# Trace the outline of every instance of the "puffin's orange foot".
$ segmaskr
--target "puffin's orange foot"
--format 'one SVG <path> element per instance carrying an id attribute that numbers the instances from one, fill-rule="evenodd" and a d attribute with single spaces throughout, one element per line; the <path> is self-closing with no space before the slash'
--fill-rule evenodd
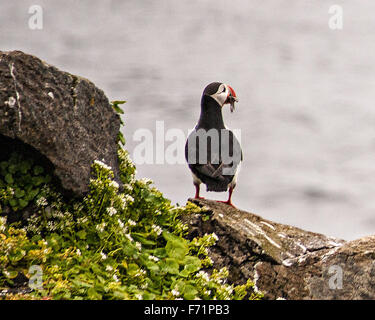
<path id="1" fill-rule="evenodd" d="M 197 200 L 201 199 L 205 199 L 202 197 L 200 197 L 200 188 L 199 184 L 195 184 L 195 188 L 196 190 L 195 194 L 194 199 L 199 199 Z"/>
<path id="2" fill-rule="evenodd" d="M 202 199 L 206 199 L 204 197 L 196 196 L 195 195 L 194 199 L 199 199 L 197 200 Z"/>

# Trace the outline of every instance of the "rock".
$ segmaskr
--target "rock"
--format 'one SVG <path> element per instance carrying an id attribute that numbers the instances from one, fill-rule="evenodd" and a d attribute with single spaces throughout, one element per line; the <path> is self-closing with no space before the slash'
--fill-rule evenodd
<path id="1" fill-rule="evenodd" d="M 375 299 L 375 261 L 375 236 L 366 237 L 356 240 L 347 242 L 343 240 L 303 230 L 295 227 L 273 222 L 251 213 L 233 208 L 225 204 L 214 201 L 190 199 L 188 200 L 206 209 L 210 219 L 202 219 L 202 215 L 198 214 L 185 216 L 183 221 L 189 224 L 189 237 L 215 232 L 219 238 L 217 244 L 211 248 L 210 253 L 215 268 L 227 267 L 230 272 L 230 281 L 235 284 L 243 284 L 249 278 L 253 280 L 257 289 L 264 293 L 266 299 L 284 298 L 289 299 Z"/>
<path id="2" fill-rule="evenodd" d="M 73 195 L 82 196 L 88 191 L 91 166 L 94 160 L 101 160 L 113 168 L 116 178 L 118 177 L 117 136 L 120 126 L 120 118 L 111 107 L 107 98 L 104 93 L 88 80 L 59 70 L 36 57 L 19 51 L 5 52 L 0 52 L 0 139 L 1 155 L 9 151 L 9 138 L 12 139 L 11 145 L 22 144 L 26 145 L 42 155 L 53 165 L 54 173 L 61 183 L 62 188 Z"/>

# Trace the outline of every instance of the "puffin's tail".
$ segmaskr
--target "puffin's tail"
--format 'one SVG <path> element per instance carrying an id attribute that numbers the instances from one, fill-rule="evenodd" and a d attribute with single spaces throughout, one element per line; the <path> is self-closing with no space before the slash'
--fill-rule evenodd
<path id="1" fill-rule="evenodd" d="M 206 186 L 206 191 L 209 192 L 211 191 L 216 192 L 226 192 L 228 189 L 228 184 L 226 183 L 207 183 Z"/>

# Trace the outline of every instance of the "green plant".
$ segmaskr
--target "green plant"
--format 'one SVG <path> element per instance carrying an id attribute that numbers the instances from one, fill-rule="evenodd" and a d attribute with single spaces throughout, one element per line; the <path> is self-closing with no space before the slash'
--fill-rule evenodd
<path id="1" fill-rule="evenodd" d="M 24 199 L 24 195 L 17 198 L 16 189 L 25 190 L 25 194 L 38 187 L 33 198 L 29 195 L 27 199 L 35 204 L 35 212 L 22 227 L 18 224 L 8 225 L 5 217 L 0 217 L 0 291 L 13 285 L 18 274 L 22 273 L 30 279 L 29 267 L 37 264 L 43 271 L 43 287 L 28 294 L 4 295 L 4 299 L 210 299 L 242 299 L 248 296 L 252 299 L 259 299 L 261 295 L 253 291 L 253 284 L 249 281 L 240 287 L 226 284 L 228 273 L 227 269 L 215 270 L 210 274 L 204 271 L 213 264 L 208 255 L 208 248 L 218 240 L 216 234 L 207 234 L 189 241 L 185 238 L 187 227 L 180 219 L 183 214 L 203 213 L 202 209 L 189 202 L 185 207 L 174 206 L 159 190 L 151 186 L 152 180 L 135 178 L 136 169 L 127 152 L 119 146 L 118 154 L 121 186 L 114 179 L 112 168 L 100 161 L 93 161 L 89 195 L 81 199 L 66 199 L 60 194 L 47 176 L 43 176 L 43 170 L 24 159 L 21 155 L 12 155 L 8 161 L 4 161 L 0 189 L 0 204 L 10 204 L 11 198 Z M 123 102 L 115 101 L 112 106 L 116 107 Z M 23 174 L 28 175 L 28 179 L 23 179 Z M 10 172 L 12 177 L 5 178 Z M 9 189 L 14 189 L 14 195 Z M 16 205 L 14 209 L 22 208 Z M 42 179 L 37 181 L 35 177 Z"/>
<path id="2" fill-rule="evenodd" d="M 28 268 L 32 265 L 39 265 L 43 271 L 43 289 L 34 291 L 29 295 L 35 299 L 45 297 L 57 299 L 242 299 L 252 283 L 237 287 L 224 283 L 228 274 L 226 270 L 216 270 L 210 275 L 202 269 L 211 265 L 211 260 L 207 257 L 207 248 L 217 240 L 216 235 L 209 235 L 189 241 L 184 238 L 186 227 L 179 219 L 179 215 L 202 211 L 191 203 L 184 207 L 175 207 L 156 189 L 150 186 L 151 182 L 147 179 L 135 180 L 135 168 L 124 149 L 119 149 L 119 154 L 123 191 L 119 192 L 119 184 L 113 180 L 113 173 L 110 167 L 99 161 L 93 164 L 93 178 L 90 184 L 91 192 L 82 200 L 64 200 L 60 194 L 53 190 L 53 186 L 45 186 L 42 191 L 45 202 L 37 204 L 38 209 L 24 228 L 5 225 L 4 217 L 0 221 L 0 288 L 4 288 L 11 284 L 16 275 L 21 272 L 28 276 Z"/>
<path id="3" fill-rule="evenodd" d="M 112 107 L 116 113 L 120 116 L 120 122 L 121 126 L 125 124 L 121 118 L 121 115 L 125 113 L 124 112 L 120 105 L 126 103 L 126 101 L 120 101 L 116 100 L 111 102 Z M 126 142 L 120 128 L 120 130 L 118 134 L 118 143 L 124 146 Z"/>
<path id="4" fill-rule="evenodd" d="M 34 163 L 32 159 L 25 159 L 20 153 L 12 153 L 8 160 L 0 162 L 0 211 L 1 209 L 1 204 L 6 205 L 11 207 L 13 211 L 17 211 L 26 207 L 32 202 L 36 200 L 43 186 L 51 181 L 50 175 L 46 174 L 43 167 Z"/>

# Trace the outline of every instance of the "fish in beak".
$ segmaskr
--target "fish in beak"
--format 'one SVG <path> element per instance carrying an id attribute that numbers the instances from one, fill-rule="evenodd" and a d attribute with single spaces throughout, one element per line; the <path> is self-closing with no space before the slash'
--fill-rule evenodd
<path id="1" fill-rule="evenodd" d="M 230 105 L 230 111 L 233 112 L 235 108 L 235 102 L 238 102 L 238 99 L 234 90 L 231 86 L 227 85 L 227 86 L 229 89 L 228 97 L 227 98 L 226 103 L 229 103 Z"/>

